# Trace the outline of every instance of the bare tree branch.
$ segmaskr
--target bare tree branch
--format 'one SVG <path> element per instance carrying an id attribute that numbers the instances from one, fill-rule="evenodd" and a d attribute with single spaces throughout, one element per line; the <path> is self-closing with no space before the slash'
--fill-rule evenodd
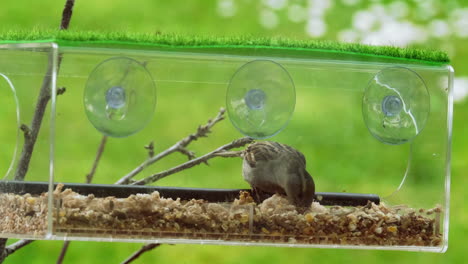
<path id="1" fill-rule="evenodd" d="M 193 133 L 179 141 L 169 148 L 162 152 L 148 159 L 132 171 L 117 181 L 115 184 L 128 184 L 132 178 L 145 169 L 145 168 L 163 158 L 175 152 L 179 152 L 186 155 L 191 159 L 194 159 L 194 154 L 185 148 L 193 141 L 201 137 L 207 137 L 210 132 L 212 127 L 218 122 L 224 119 L 225 108 L 221 108 L 218 113 L 216 117 L 208 120 L 207 124 L 198 127 L 197 132 Z"/>
<path id="2" fill-rule="evenodd" d="M 5 250 L 6 250 L 7 256 L 12 254 L 16 252 L 18 250 L 24 247 L 25 246 L 29 245 L 30 243 L 34 242 L 34 240 L 30 240 L 22 239 L 8 246 L 7 246 Z"/>
<path id="3" fill-rule="evenodd" d="M 91 170 L 89 174 L 86 175 L 86 183 L 91 183 L 95 173 L 101 157 L 103 153 L 107 140 L 107 136 L 103 136 L 100 143 L 96 156 L 96 157 Z"/>
<path id="4" fill-rule="evenodd" d="M 0 252 L 0 263 L 3 263 L 4 259 L 7 257 L 6 254 L 6 247 L 5 249 L 6 245 L 7 239 L 2 238 L 1 240 L 0 238 L 0 247 L 1 251 Z"/>
<path id="5" fill-rule="evenodd" d="M 67 0 L 64 9 L 62 13 L 62 18 L 61 23 L 60 30 L 67 30 L 73 13 L 73 9 L 75 0 Z M 70 242 L 71 241 L 65 241 L 60 254 L 59 259 L 58 257 L 57 263 L 62 263 L 69 246 Z M 98 159 L 96 160 L 93 166 L 92 173 L 88 174 L 86 178 L 87 184 L 91 180 L 93 176 L 97 166 L 100 157 L 99 150 L 96 159 Z M 57 89 L 57 95 L 61 95 L 61 94 L 65 93 L 66 89 L 67 88 L 63 87 Z M 57 72 L 59 70 L 62 58 L 60 55 Z M 101 140 L 105 143 L 105 137 Z M 102 149 L 101 152 L 102 154 Z"/>
<path id="6" fill-rule="evenodd" d="M 30 240 L 22 239 L 6 247 L 5 248 L 6 241 L 5 239 L 5 242 L 0 242 L 0 247 L 3 247 L 4 249 L 2 253 L 0 255 L 0 263 L 2 263 L 3 262 L 5 258 L 14 253 L 18 250 L 31 243 L 35 241 L 34 240 Z"/>
<path id="7" fill-rule="evenodd" d="M 253 139 L 248 137 L 244 137 L 222 146 L 213 151 L 206 154 L 202 156 L 165 171 L 152 175 L 136 182 L 132 183 L 134 185 L 144 185 L 152 183 L 170 175 L 181 171 L 195 166 L 202 163 L 206 162 L 210 159 L 216 157 L 236 157 L 240 155 L 231 155 L 234 153 L 226 151 L 234 148 L 238 148 L 250 143 L 253 142 Z"/>
<path id="8" fill-rule="evenodd" d="M 60 30 L 68 29 L 72 15 L 74 6 L 75 0 L 67 0 L 65 4 L 65 6 L 62 13 L 62 18 L 60 28 Z"/>
<path id="9" fill-rule="evenodd" d="M 70 241 L 65 241 L 62 248 L 60 253 L 59 258 L 58 258 L 56 263 L 59 264 L 61 264 L 63 261 L 67 251 L 70 244 Z"/>
<path id="10" fill-rule="evenodd" d="M 52 64 L 53 64 L 51 55 L 49 58 L 49 64 L 47 72 L 43 80 L 42 86 L 40 91 L 31 125 L 29 128 L 26 124 L 21 124 L 21 129 L 24 134 L 24 142 L 21 154 L 15 174 L 14 179 L 17 180 L 23 180 L 29 168 L 29 165 L 40 128 L 41 128 L 42 122 L 48 102 L 50 99 L 50 87 L 52 79 L 52 73 L 53 69 Z"/>
<path id="11" fill-rule="evenodd" d="M 142 254 L 155 248 L 161 245 L 162 244 L 150 243 L 152 244 L 147 244 L 145 245 L 137 251 L 130 256 L 129 258 L 122 262 L 122 264 L 127 264 L 132 262 L 142 255 Z"/>
<path id="12" fill-rule="evenodd" d="M 29 165 L 37 138 L 48 103 L 51 97 L 50 93 L 50 88 L 52 80 L 53 64 L 52 60 L 53 60 L 52 56 L 49 56 L 48 68 L 42 83 L 34 114 L 31 125 L 31 128 L 24 124 L 21 125 L 22 132 L 25 132 L 25 140 L 14 178 L 16 180 L 23 180 L 29 168 Z M 60 30 L 68 30 L 69 25 L 75 0 L 67 0 L 63 12 Z M 62 59 L 60 54 L 57 64 L 57 73 L 59 71 Z M 58 89 L 58 94 L 63 94 L 66 89 Z"/>

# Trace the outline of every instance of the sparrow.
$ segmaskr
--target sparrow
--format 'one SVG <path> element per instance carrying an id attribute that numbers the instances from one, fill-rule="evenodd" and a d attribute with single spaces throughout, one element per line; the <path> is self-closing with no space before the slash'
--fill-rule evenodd
<path id="1" fill-rule="evenodd" d="M 311 176 L 306 170 L 306 161 L 304 155 L 297 150 L 287 145 L 276 142 L 268 141 L 256 142 L 248 146 L 243 152 L 241 156 L 243 159 L 243 177 L 250 185 L 255 192 L 261 191 L 271 194 L 279 193 L 280 194 L 286 194 L 288 200 L 297 207 L 302 208 L 310 207 L 315 195 L 315 185 Z"/>

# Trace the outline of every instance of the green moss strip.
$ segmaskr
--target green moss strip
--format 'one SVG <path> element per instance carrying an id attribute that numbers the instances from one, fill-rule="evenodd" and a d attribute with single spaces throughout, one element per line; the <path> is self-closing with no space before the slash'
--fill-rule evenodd
<path id="1" fill-rule="evenodd" d="M 232 37 L 215 37 L 195 36 L 175 34 L 159 34 L 120 32 L 75 31 L 44 30 L 14 30 L 8 31 L 0 32 L 0 43 L 25 42 L 37 42 L 54 41 L 60 43 L 62 40 L 64 45 L 73 46 L 71 42 L 94 43 L 123 44 L 136 44 L 134 45 L 181 47 L 187 48 L 200 47 L 207 48 L 211 47 L 242 48 L 257 48 L 294 49 L 301 50 L 337 52 L 389 57 L 438 63 L 448 63 L 450 60 L 446 53 L 441 51 L 410 48 L 404 48 L 388 46 L 375 46 L 360 44 L 333 42 L 333 41 L 299 40 L 283 38 L 255 38 L 246 36 Z"/>

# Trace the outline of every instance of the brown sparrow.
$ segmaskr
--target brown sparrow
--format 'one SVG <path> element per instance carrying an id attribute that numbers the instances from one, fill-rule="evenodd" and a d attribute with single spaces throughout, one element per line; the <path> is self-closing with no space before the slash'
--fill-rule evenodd
<path id="1" fill-rule="evenodd" d="M 298 207 L 310 207 L 315 195 L 315 185 L 313 179 L 306 170 L 306 163 L 304 155 L 300 152 L 289 146 L 280 143 L 268 141 L 254 143 L 248 146 L 242 153 L 243 161 L 243 177 L 251 186 L 254 191 L 261 191 L 272 194 L 277 193 L 285 194 L 290 202 Z"/>

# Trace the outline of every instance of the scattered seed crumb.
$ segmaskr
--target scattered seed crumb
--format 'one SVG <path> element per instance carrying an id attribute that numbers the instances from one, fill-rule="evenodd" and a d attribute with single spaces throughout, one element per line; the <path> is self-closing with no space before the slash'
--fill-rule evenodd
<path id="1" fill-rule="evenodd" d="M 314 219 L 314 217 L 312 213 L 307 213 L 305 216 L 305 218 L 308 223 L 312 223 Z"/>
<path id="2" fill-rule="evenodd" d="M 380 227 L 377 228 L 373 231 L 378 234 L 381 234 L 382 232 L 382 228 Z"/>

